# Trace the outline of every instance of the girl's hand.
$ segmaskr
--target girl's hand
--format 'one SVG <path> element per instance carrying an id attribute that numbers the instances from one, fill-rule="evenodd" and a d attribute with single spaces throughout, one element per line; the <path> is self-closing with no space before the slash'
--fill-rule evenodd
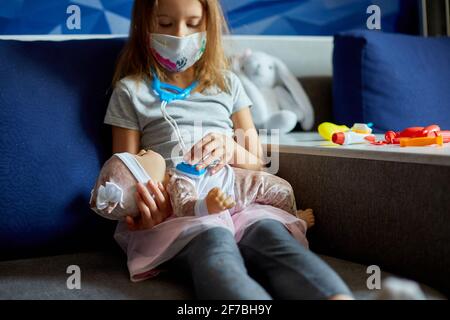
<path id="1" fill-rule="evenodd" d="M 137 189 L 136 198 L 137 205 L 141 215 L 133 219 L 130 215 L 126 217 L 126 222 L 130 231 L 142 230 L 149 229 L 160 223 L 172 214 L 172 209 L 169 196 L 164 187 L 159 181 L 157 185 L 149 180 L 147 189 L 142 183 L 137 183 L 136 188 Z M 152 196 L 153 193 L 154 199 Z"/>
<path id="2" fill-rule="evenodd" d="M 197 170 L 201 170 L 214 162 L 218 163 L 215 167 L 211 169 L 211 175 L 216 173 L 232 160 L 236 149 L 236 143 L 233 138 L 221 133 L 209 133 L 193 146 L 189 152 L 184 156 L 184 160 L 191 164 L 197 164 Z"/>

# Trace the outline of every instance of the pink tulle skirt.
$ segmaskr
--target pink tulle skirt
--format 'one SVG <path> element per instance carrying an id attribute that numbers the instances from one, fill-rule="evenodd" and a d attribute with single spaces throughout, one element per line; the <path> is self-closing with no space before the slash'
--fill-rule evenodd
<path id="1" fill-rule="evenodd" d="M 128 231 L 126 223 L 122 221 L 118 222 L 114 236 L 117 242 L 127 255 L 127 263 L 131 281 L 138 282 L 156 276 L 161 270 L 156 268 L 173 257 L 191 240 L 202 231 L 216 227 L 226 228 L 234 235 L 236 242 L 240 241 L 246 229 L 254 223 L 263 219 L 272 219 L 282 222 L 292 235 L 301 244 L 308 248 L 308 242 L 306 238 L 306 222 L 280 209 L 267 205 L 253 204 L 239 212 L 235 213 L 231 216 L 228 210 L 220 213 L 201 217 L 177 217 L 173 215 L 160 224 L 151 229 L 138 231 Z"/>

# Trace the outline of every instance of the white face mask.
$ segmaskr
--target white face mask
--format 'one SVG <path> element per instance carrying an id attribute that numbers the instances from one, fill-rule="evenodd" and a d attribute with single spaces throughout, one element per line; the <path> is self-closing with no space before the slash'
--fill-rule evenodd
<path id="1" fill-rule="evenodd" d="M 183 37 L 171 36 L 169 35 L 152 33 L 150 36 L 150 46 L 152 54 L 159 64 L 169 71 L 174 72 L 182 72 L 186 70 L 196 63 L 201 58 L 206 46 L 206 32 L 199 32 Z"/>

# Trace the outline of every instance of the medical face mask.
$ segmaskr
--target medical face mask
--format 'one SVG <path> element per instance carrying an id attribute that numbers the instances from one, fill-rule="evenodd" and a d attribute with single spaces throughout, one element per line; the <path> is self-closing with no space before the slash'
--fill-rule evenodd
<path id="1" fill-rule="evenodd" d="M 180 37 L 162 34 L 151 33 L 150 38 L 150 47 L 152 54 L 159 64 L 169 71 L 174 72 L 183 72 L 195 64 L 201 57 L 206 47 L 206 32 L 198 32 L 200 33 L 195 33 L 188 36 Z"/>
<path id="2" fill-rule="evenodd" d="M 136 206 L 132 203 L 124 203 L 130 201 L 134 201 L 134 197 L 128 195 L 124 195 L 124 191 L 123 188 L 118 181 L 114 181 L 110 177 L 110 181 L 106 181 L 105 186 L 101 185 L 98 187 L 96 199 L 96 207 L 92 208 L 91 209 L 101 216 L 110 219 L 117 220 L 121 218 L 126 214 L 129 214 L 134 212 L 137 213 Z M 116 153 L 114 155 L 121 159 L 121 160 L 129 170 L 137 181 L 145 185 L 146 185 L 151 178 L 135 157 L 131 153 Z M 90 203 L 94 192 L 92 189 Z"/>

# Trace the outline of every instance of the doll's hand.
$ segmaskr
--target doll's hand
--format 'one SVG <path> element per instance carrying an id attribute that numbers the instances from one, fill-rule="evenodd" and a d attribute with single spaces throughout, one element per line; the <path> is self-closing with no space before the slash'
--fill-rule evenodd
<path id="1" fill-rule="evenodd" d="M 136 219 L 129 216 L 126 217 L 126 222 L 130 231 L 149 229 L 165 220 L 169 216 L 172 214 L 172 209 L 169 196 L 164 187 L 161 183 L 155 184 L 150 180 L 148 183 L 148 189 L 143 184 L 139 183 L 135 186 L 137 190 L 136 195 L 136 201 L 140 214 Z M 153 194 L 154 198 L 150 195 Z"/>
<path id="2" fill-rule="evenodd" d="M 229 209 L 235 206 L 235 202 L 233 198 L 225 193 L 219 188 L 215 188 L 211 189 L 208 193 L 206 197 L 206 203 L 208 210 L 209 214 L 219 213 L 220 212 L 224 210 Z"/>

